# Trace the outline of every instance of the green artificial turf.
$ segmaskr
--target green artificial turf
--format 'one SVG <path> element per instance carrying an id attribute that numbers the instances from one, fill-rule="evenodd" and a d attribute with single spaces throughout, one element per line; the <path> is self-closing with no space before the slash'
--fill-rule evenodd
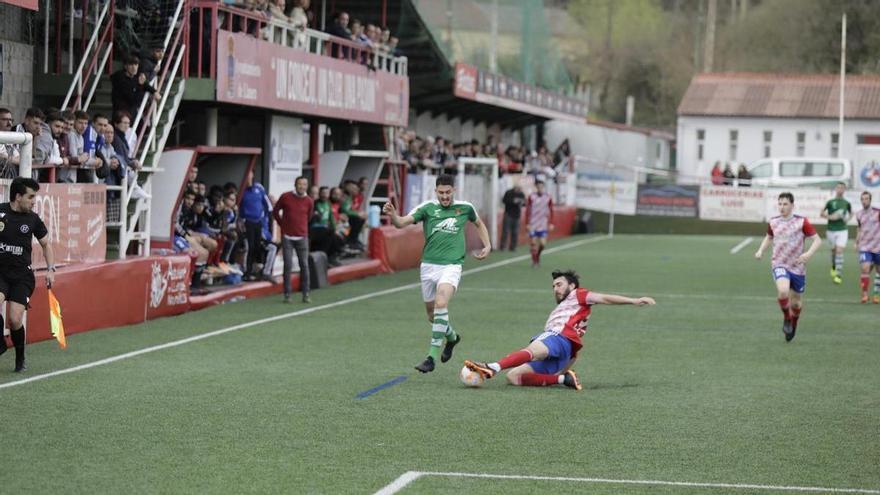
<path id="1" fill-rule="evenodd" d="M 313 304 L 282 304 L 280 296 L 240 302 L 138 325 L 69 336 L 67 351 L 50 341 L 29 346 L 27 375 L 12 374 L 12 351 L 0 358 L 0 385 L 309 307 L 315 311 L 0 390 L 3 458 L 0 490 L 9 493 L 374 493 L 408 471 L 421 471 L 841 488 L 880 489 L 880 306 L 859 304 L 857 262 L 849 249 L 843 286 L 830 283 L 826 245 L 809 264 L 805 307 L 795 341 L 785 344 L 767 255 L 759 262 L 752 257 L 759 238 L 737 254 L 729 254 L 742 237 L 618 235 L 547 253 L 539 270 L 530 268 L 526 248 L 466 263 L 465 271 L 520 256 L 521 260 L 464 276 L 450 307 L 450 322 L 464 338 L 452 361 L 423 376 L 411 368 L 423 359 L 431 336 L 418 288 L 375 294 L 419 281 L 415 270 L 352 282 L 313 292 Z M 512 387 L 500 376 L 473 390 L 457 380 L 463 359 L 495 360 L 527 344 L 540 331 L 554 303 L 549 272 L 556 267 L 578 269 L 584 286 L 596 291 L 656 297 L 656 307 L 595 306 L 578 364 L 585 391 Z M 613 493 L 617 494 L 786 493 L 778 490 L 613 484 L 578 481 L 462 478 L 424 475 L 398 493 Z M 359 400 L 357 396 L 402 375 L 406 379 Z M 321 306 L 359 296 L 371 297 L 326 308 Z M 582 237 L 551 243 L 551 248 L 582 241 Z"/>

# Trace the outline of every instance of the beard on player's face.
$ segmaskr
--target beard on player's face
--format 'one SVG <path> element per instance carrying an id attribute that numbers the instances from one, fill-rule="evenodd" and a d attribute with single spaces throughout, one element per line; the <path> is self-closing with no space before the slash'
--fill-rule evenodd
<path id="1" fill-rule="evenodd" d="M 569 284 L 564 285 L 558 288 L 554 287 L 554 296 L 557 303 L 559 303 L 566 299 L 574 287 Z"/>

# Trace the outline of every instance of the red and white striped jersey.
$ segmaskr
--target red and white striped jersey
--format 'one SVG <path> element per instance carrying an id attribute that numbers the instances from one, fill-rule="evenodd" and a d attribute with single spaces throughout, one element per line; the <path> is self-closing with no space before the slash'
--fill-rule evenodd
<path id="1" fill-rule="evenodd" d="M 772 268 L 783 267 L 796 275 L 805 275 L 805 267 L 803 263 L 798 263 L 797 259 L 804 251 L 805 239 L 817 234 L 815 229 L 807 218 L 797 215 L 790 215 L 789 217 L 777 216 L 770 219 L 767 234 L 773 238 L 773 245 Z"/>
<path id="2" fill-rule="evenodd" d="M 584 288 L 577 288 L 570 293 L 550 314 L 545 325 L 545 332 L 561 335 L 571 341 L 573 345 L 573 355 L 582 347 L 581 338 L 587 330 L 587 323 L 591 313 L 591 307 L 594 302 L 591 292 Z M 583 321 L 583 326 L 578 325 Z"/>
<path id="3" fill-rule="evenodd" d="M 880 253 L 880 208 L 871 207 L 858 212 L 856 215 L 859 227 L 858 243 L 857 248 L 860 251 L 875 253 Z"/>
<path id="4" fill-rule="evenodd" d="M 531 232 L 536 231 L 545 231 L 549 230 L 549 225 L 552 221 L 553 202 L 549 194 L 543 194 L 531 193 L 528 198 L 526 214 L 528 230 Z"/>

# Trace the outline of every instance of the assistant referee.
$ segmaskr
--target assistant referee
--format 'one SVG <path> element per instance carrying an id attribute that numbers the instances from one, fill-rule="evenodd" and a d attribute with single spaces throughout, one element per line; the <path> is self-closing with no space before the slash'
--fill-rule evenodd
<path id="1" fill-rule="evenodd" d="M 30 178 L 19 177 L 13 180 L 10 187 L 10 202 L 0 204 L 0 306 L 9 301 L 9 321 L 12 341 L 15 349 L 15 372 L 25 371 L 25 345 L 26 337 L 23 321 L 24 315 L 29 306 L 29 299 L 35 289 L 35 279 L 31 265 L 32 238 L 36 238 L 42 248 L 48 271 L 46 276 L 47 284 L 51 288 L 55 270 L 53 249 L 49 243 L 48 231 L 43 221 L 32 210 L 39 184 Z M 0 355 L 7 350 L 6 338 L 0 338 Z M 0 314 L 0 331 L 5 327 Z"/>

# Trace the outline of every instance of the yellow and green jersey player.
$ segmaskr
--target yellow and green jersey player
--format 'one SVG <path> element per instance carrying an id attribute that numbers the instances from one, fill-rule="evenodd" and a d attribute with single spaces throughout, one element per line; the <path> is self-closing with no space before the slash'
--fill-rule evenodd
<path id="1" fill-rule="evenodd" d="M 827 239 L 832 248 L 831 255 L 831 276 L 834 284 L 842 284 L 842 271 L 844 259 L 844 253 L 848 240 L 848 233 L 847 222 L 852 214 L 851 204 L 844 197 L 846 183 L 840 182 L 835 185 L 835 196 L 827 202 L 820 215 L 828 220 L 827 227 Z"/>
<path id="2" fill-rule="evenodd" d="M 383 212 L 388 215 L 392 224 L 399 229 L 421 221 L 425 239 L 420 268 L 421 289 L 428 319 L 431 324 L 431 342 L 428 355 L 424 361 L 415 367 L 419 372 L 426 373 L 433 371 L 438 357 L 443 363 L 451 359 L 453 348 L 462 340 L 450 324 L 448 306 L 458 286 L 466 253 L 465 227 L 468 221 L 475 223 L 483 248 L 473 255 L 478 260 L 486 259 L 491 250 L 489 232 L 470 202 L 454 200 L 454 178 L 449 175 L 439 175 L 435 187 L 436 199 L 420 204 L 405 216 L 398 215 L 395 206 L 389 202 L 384 205 Z"/>

